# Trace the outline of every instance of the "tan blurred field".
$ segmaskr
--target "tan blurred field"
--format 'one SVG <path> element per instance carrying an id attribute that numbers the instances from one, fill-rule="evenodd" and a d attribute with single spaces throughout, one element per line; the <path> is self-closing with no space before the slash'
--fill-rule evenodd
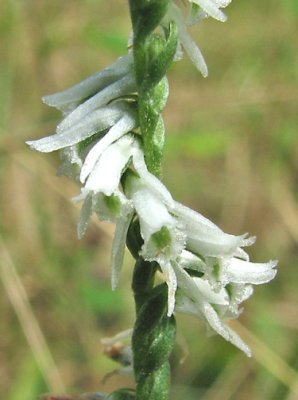
<path id="1" fill-rule="evenodd" d="M 178 316 L 178 344 L 173 355 L 173 385 L 172 400 L 298 400 L 298 226 L 298 4 L 296 0 L 273 1 L 265 0 L 235 1 L 227 10 L 229 21 L 224 24 L 209 20 L 191 31 L 204 52 L 209 68 L 209 78 L 203 79 L 187 58 L 172 67 L 169 77 L 171 94 L 164 116 L 168 130 L 163 179 L 177 200 L 186 203 L 210 218 L 225 230 L 235 234 L 247 232 L 257 235 L 259 241 L 249 250 L 253 260 L 263 262 L 272 259 L 280 259 L 279 272 L 274 282 L 256 289 L 254 297 L 247 302 L 241 320 L 233 324 L 253 349 L 254 357 L 249 359 L 218 336 L 208 337 L 201 321 Z M 83 241 L 77 241 L 76 232 L 79 211 L 70 200 L 80 190 L 72 182 L 55 174 L 59 161 L 56 154 L 44 155 L 31 152 L 24 142 L 53 132 L 61 116 L 58 112 L 43 105 L 39 97 L 65 88 L 107 65 L 125 52 L 130 26 L 127 2 L 122 0 L 98 1 L 1 0 L 0 5 L 0 210 L 0 294 L 0 397 L 6 400 L 31 400 L 46 392 L 110 391 L 123 386 L 133 387 L 132 379 L 117 374 L 102 383 L 104 376 L 119 366 L 103 355 L 100 339 L 133 326 L 134 308 L 130 288 L 132 260 L 128 254 L 119 289 L 112 293 L 110 286 L 110 251 L 113 226 L 94 221 Z"/>

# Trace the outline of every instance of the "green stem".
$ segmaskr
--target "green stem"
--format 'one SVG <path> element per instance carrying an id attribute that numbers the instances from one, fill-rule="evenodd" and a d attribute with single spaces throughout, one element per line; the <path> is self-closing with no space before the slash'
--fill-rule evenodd
<path id="1" fill-rule="evenodd" d="M 134 36 L 133 41 L 134 64 L 136 80 L 138 88 L 138 108 L 140 128 L 143 143 L 144 155 L 148 170 L 158 177 L 161 172 L 161 163 L 165 138 L 165 131 L 161 112 L 166 104 L 169 92 L 166 73 L 173 60 L 177 47 L 178 34 L 176 25 L 171 22 L 167 28 L 161 27 L 162 34 L 158 34 L 158 29 L 167 11 L 170 0 L 130 0 L 129 3 Z M 132 344 L 134 367 L 136 382 L 136 400 L 165 400 L 169 399 L 170 377 L 170 371 L 169 358 L 174 344 L 176 329 L 175 318 L 167 316 L 167 288 L 165 284 L 154 286 L 154 278 L 159 266 L 156 262 L 146 261 L 139 256 L 143 242 L 137 220 L 132 223 L 127 236 L 127 244 L 136 261 L 132 286 L 134 293 L 137 317 L 132 338 Z"/>
<path id="2" fill-rule="evenodd" d="M 143 140 L 145 160 L 149 171 L 158 177 L 161 173 L 161 164 L 165 139 L 165 130 L 161 112 L 165 106 L 168 96 L 168 86 L 166 77 L 166 73 L 173 60 L 177 46 L 178 34 L 176 25 L 172 22 L 167 29 L 162 28 L 165 32 L 164 36 L 157 34 L 154 31 L 161 22 L 166 13 L 169 4 L 169 0 L 130 0 L 130 9 L 134 35 L 133 44 L 135 74 L 138 87 L 139 102 L 138 107 L 140 128 Z"/>
<path id="3" fill-rule="evenodd" d="M 157 265 L 154 263 L 147 262 L 140 258 L 136 262 L 133 281 L 133 288 L 136 302 L 137 318 L 134 329 L 132 341 L 132 346 L 134 357 L 134 369 L 136 381 L 136 400 L 166 400 L 169 398 L 170 383 L 170 372 L 169 357 L 171 353 L 175 339 L 176 326 L 174 317 L 167 317 L 167 288 L 165 284 L 160 285 L 153 287 L 155 273 Z"/>
<path id="4" fill-rule="evenodd" d="M 128 232 L 127 241 L 127 245 L 132 255 L 136 258 L 136 262 L 133 275 L 132 287 L 135 300 L 137 316 L 132 339 L 132 347 L 134 358 L 134 370 L 136 382 L 136 400 L 167 400 L 169 397 L 170 383 L 170 370 L 169 359 L 175 340 L 176 326 L 174 317 L 167 317 L 167 288 L 166 284 L 154 286 L 155 275 L 159 267 L 157 263 L 146 261 L 139 256 L 143 241 L 140 234 L 140 227 L 137 219 L 132 222 Z"/>

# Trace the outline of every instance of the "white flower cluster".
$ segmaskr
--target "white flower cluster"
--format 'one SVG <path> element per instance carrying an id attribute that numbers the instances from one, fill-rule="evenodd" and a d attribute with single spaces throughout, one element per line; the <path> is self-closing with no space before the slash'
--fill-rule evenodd
<path id="1" fill-rule="evenodd" d="M 236 236 L 225 233 L 213 223 L 198 213 L 175 201 L 162 182 L 147 170 L 138 129 L 136 93 L 137 89 L 133 69 L 133 58 L 131 54 L 121 58 L 111 66 L 63 92 L 44 97 L 44 102 L 61 110 L 65 114 L 54 135 L 27 143 L 34 149 L 43 152 L 60 150 L 63 162 L 59 171 L 80 181 L 82 185 L 81 193 L 74 200 L 83 203 L 77 236 L 83 237 L 91 215 L 94 211 L 100 219 L 116 223 L 116 228 L 112 251 L 112 288 L 117 286 L 122 265 L 128 229 L 133 218 L 137 216 L 143 241 L 140 256 L 149 261 L 157 261 L 168 286 L 168 316 L 177 311 L 199 316 L 205 320 L 212 329 L 249 355 L 250 350 L 237 334 L 224 323 L 224 319 L 235 318 L 240 314 L 239 305 L 253 293 L 252 285 L 267 283 L 275 277 L 277 261 L 261 264 L 251 263 L 243 247 L 253 244 L 255 239 L 246 235 Z M 225 7 L 230 1 L 197 0 L 192 2 L 202 7 L 193 17 L 198 19 L 209 15 L 220 20 L 226 19 L 219 7 Z M 185 25 L 180 25 L 177 5 L 172 3 L 168 18 L 175 17 L 178 24 L 181 43 L 187 50 L 190 38 L 185 36 Z M 125 187 L 120 182 L 125 172 Z"/>

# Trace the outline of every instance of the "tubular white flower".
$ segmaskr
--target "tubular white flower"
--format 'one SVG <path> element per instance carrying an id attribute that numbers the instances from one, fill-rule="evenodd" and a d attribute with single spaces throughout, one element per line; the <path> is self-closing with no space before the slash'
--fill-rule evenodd
<path id="1" fill-rule="evenodd" d="M 189 208 L 177 202 L 176 201 L 173 212 L 181 222 L 184 225 L 187 237 L 187 249 L 196 254 L 204 256 L 222 257 L 229 256 L 240 255 L 246 258 L 248 257 L 241 247 L 250 245 L 254 242 L 255 238 L 246 238 L 247 234 L 240 236 L 236 236 L 224 233 L 222 230 L 209 220 L 200 214 Z"/>
<path id="2" fill-rule="evenodd" d="M 193 40 L 189 34 L 187 30 L 187 20 L 180 9 L 174 4 L 170 4 L 168 11 L 164 19 L 164 24 L 166 25 L 172 20 L 176 22 L 178 29 L 178 36 L 179 40 L 177 49 L 176 53 L 179 55 L 175 58 L 180 60 L 181 56 L 181 44 L 184 49 L 189 57 L 196 67 L 202 74 L 205 78 L 208 74 L 208 68 L 200 49 Z"/>
<path id="3" fill-rule="evenodd" d="M 227 20 L 226 15 L 219 9 L 226 7 L 232 0 L 189 0 L 190 6 L 197 6 L 197 11 L 192 7 L 188 16 L 185 16 L 180 7 L 172 1 L 169 6 L 167 13 L 163 20 L 163 24 L 166 26 L 171 21 L 175 21 L 178 27 L 178 37 L 179 39 L 175 59 L 177 60 L 181 58 L 181 45 L 197 68 L 205 78 L 208 74 L 208 68 L 200 49 L 196 44 L 189 34 L 187 29 L 190 26 L 200 22 L 204 19 L 210 16 L 222 22 Z"/>
<path id="4" fill-rule="evenodd" d="M 227 261 L 226 270 L 227 280 L 232 283 L 241 284 L 252 284 L 257 285 L 267 283 L 272 280 L 275 276 L 277 272 L 275 268 L 278 262 L 276 261 L 271 261 L 267 263 L 254 263 L 238 259 L 234 257 Z"/>
<path id="5" fill-rule="evenodd" d="M 139 177 L 132 175 L 128 177 L 126 185 L 126 192 L 133 203 L 140 222 L 141 234 L 144 241 L 141 253 L 144 259 L 149 261 L 166 262 L 176 258 L 180 254 L 184 247 L 185 243 L 185 235 L 181 229 L 182 227 L 178 220 L 170 214 L 168 207 L 154 186 L 150 186 Z"/>
<path id="6" fill-rule="evenodd" d="M 189 0 L 189 2 L 197 5 L 203 9 L 207 14 L 208 15 L 224 23 L 227 19 L 226 15 L 219 8 L 223 8 L 230 4 L 231 0 Z"/>
<path id="7" fill-rule="evenodd" d="M 213 292 L 211 286 L 209 286 L 207 282 L 199 278 L 192 277 L 188 274 L 175 262 L 173 262 L 173 266 L 178 282 L 178 287 L 181 292 L 178 292 L 175 307 L 176 311 L 193 315 L 203 317 L 212 329 L 217 333 L 243 351 L 249 356 L 251 356 L 251 352 L 249 348 L 236 333 L 223 322 L 213 306 L 226 306 L 228 303 L 228 296 L 224 289 L 217 294 Z"/>
<path id="8" fill-rule="evenodd" d="M 84 119 L 89 114 L 98 109 L 105 106 L 111 102 L 111 101 L 129 94 L 136 91 L 136 84 L 133 71 L 130 72 L 117 81 L 111 84 L 103 89 L 92 97 L 76 107 L 72 112 L 67 115 L 63 121 L 59 124 L 57 128 L 57 132 L 62 132 L 68 129 Z"/>
<path id="9" fill-rule="evenodd" d="M 140 254 L 146 261 L 157 261 L 161 268 L 163 275 L 168 286 L 168 316 L 173 314 L 175 302 L 175 294 L 177 286 L 177 281 L 175 273 L 172 266 L 171 261 L 177 258 L 182 251 L 185 245 L 185 235 L 179 222 L 175 217 L 170 214 L 167 203 L 173 203 L 170 195 L 161 183 L 147 171 L 143 170 L 142 164 L 138 158 L 134 168 L 142 166 L 140 173 L 141 177 L 132 175 L 127 178 L 125 188 L 127 194 L 132 201 L 136 212 L 139 218 L 141 235 L 144 241 Z M 141 179 L 144 175 L 145 180 Z"/>
<path id="10" fill-rule="evenodd" d="M 97 155 L 97 159 L 94 159 L 94 165 L 88 176 L 85 186 L 82 190 L 80 195 L 73 199 L 77 202 L 84 201 L 78 226 L 78 235 L 80 239 L 85 233 L 92 213 L 95 212 L 100 219 L 116 223 L 116 227 L 112 249 L 112 288 L 115 289 L 118 284 L 119 276 L 123 263 L 126 239 L 127 233 L 134 211 L 132 202 L 127 199 L 119 189 L 120 181 L 121 177 L 129 162 L 135 150 L 135 138 L 131 135 L 126 135 L 108 146 Z"/>
<path id="11" fill-rule="evenodd" d="M 132 53 L 124 57 L 120 57 L 115 63 L 101 71 L 98 72 L 70 88 L 64 91 L 42 97 L 43 102 L 48 105 L 56 108 L 64 112 L 71 112 L 84 100 L 92 96 L 120 79 L 133 70 L 133 58 Z"/>
<path id="12" fill-rule="evenodd" d="M 172 261 L 173 268 L 176 275 L 178 291 L 176 297 L 175 311 L 182 312 L 201 317 L 209 324 L 212 329 L 250 356 L 250 351 L 246 344 L 241 340 L 237 334 L 224 323 L 224 319 L 236 318 L 240 315 L 239 305 L 250 297 L 253 292 L 252 284 L 256 285 L 266 283 L 275 278 L 277 261 L 271 261 L 267 263 L 254 263 L 236 258 L 232 256 L 228 257 L 206 257 L 203 259 L 188 251 L 183 251 L 176 261 Z M 203 218 L 204 226 L 216 231 L 219 229 L 207 220 L 200 216 L 199 219 Z M 199 220 L 194 217 L 194 223 Z M 201 277 L 196 277 L 198 273 Z"/>
<path id="13" fill-rule="evenodd" d="M 101 208 L 105 219 L 113 222 L 116 217 L 120 215 L 122 206 L 128 202 L 124 195 L 120 192 L 119 188 L 121 176 L 128 164 L 134 150 L 134 139 L 132 135 L 126 135 L 110 145 L 101 153 L 96 161 L 93 168 L 88 177 L 80 195 L 73 200 L 79 202 L 80 201 L 85 200 L 91 204 L 91 211 L 96 211 L 101 218 Z M 91 194 L 92 198 L 92 203 L 88 200 Z M 82 221 L 82 226 L 86 226 L 86 222 Z M 90 215 L 91 213 L 84 212 L 84 215 Z M 108 198 L 110 198 L 112 202 L 109 204 Z M 105 211 L 110 208 L 110 213 Z M 105 203 L 104 207 L 101 203 Z"/>
<path id="14" fill-rule="evenodd" d="M 94 167 L 91 171 L 85 184 L 85 190 L 94 192 L 95 193 L 101 192 L 107 196 L 110 196 L 115 193 L 119 186 L 122 174 L 131 156 L 132 156 L 134 139 L 132 135 L 126 135 L 106 148 L 94 163 Z"/>
<path id="15" fill-rule="evenodd" d="M 136 127 L 137 123 L 135 112 L 130 112 L 123 115 L 121 119 L 113 126 L 105 136 L 94 145 L 86 157 L 82 166 L 80 177 L 81 182 L 84 183 L 87 177 L 91 172 L 100 156 L 108 146 L 114 142 L 122 136 L 130 131 Z"/>
<path id="16" fill-rule="evenodd" d="M 32 148 L 41 152 L 50 152 L 77 144 L 91 137 L 95 134 L 110 128 L 119 122 L 125 115 L 129 118 L 134 118 L 136 115 L 134 108 L 124 101 L 118 101 L 94 111 L 85 117 L 82 121 L 71 127 L 55 134 L 38 140 L 30 141 L 25 142 Z"/>

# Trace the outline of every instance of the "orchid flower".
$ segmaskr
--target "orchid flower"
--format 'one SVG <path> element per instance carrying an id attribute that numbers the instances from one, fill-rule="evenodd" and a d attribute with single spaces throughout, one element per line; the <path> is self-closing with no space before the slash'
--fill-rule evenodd
<path id="1" fill-rule="evenodd" d="M 176 53 L 176 59 L 181 59 L 181 47 L 184 49 L 191 60 L 205 78 L 208 74 L 208 68 L 200 49 L 188 33 L 188 27 L 200 22 L 209 16 L 214 18 L 222 22 L 225 22 L 227 18 L 225 14 L 219 9 L 225 7 L 233 0 L 189 0 L 190 6 L 190 11 L 188 16 L 185 16 L 184 11 L 177 5 L 183 1 L 174 3 L 173 1 L 170 3 L 168 11 L 163 20 L 163 25 L 167 26 L 170 21 L 175 21 L 178 27 L 178 35 L 179 39 L 178 46 Z"/>
<path id="2" fill-rule="evenodd" d="M 271 261 L 267 263 L 253 263 L 235 258 L 225 259 L 226 267 L 226 273 L 225 280 L 219 287 L 215 288 L 212 281 L 209 280 L 208 274 L 206 274 L 207 266 L 202 259 L 187 251 L 184 251 L 176 262 L 172 263 L 176 275 L 178 290 L 176 294 L 176 299 L 175 310 L 179 312 L 185 313 L 203 318 L 211 328 L 211 329 L 242 350 L 249 356 L 251 355 L 250 349 L 242 340 L 230 327 L 225 324 L 224 319 L 237 318 L 239 315 L 239 305 L 250 297 L 253 292 L 252 284 L 260 284 L 267 283 L 275 277 L 277 261 Z M 197 277 L 193 272 L 199 272 L 202 277 Z"/>

